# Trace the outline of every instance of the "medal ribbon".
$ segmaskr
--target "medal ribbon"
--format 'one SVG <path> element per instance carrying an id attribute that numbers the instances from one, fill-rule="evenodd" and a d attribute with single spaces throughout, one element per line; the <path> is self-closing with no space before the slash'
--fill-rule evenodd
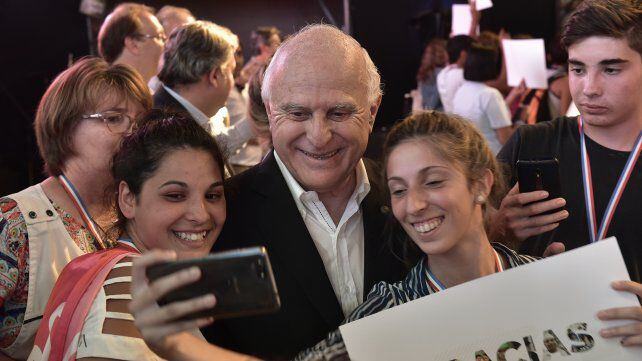
<path id="1" fill-rule="evenodd" d="M 427 268 L 428 283 L 434 294 L 435 293 L 441 291 L 447 288 L 434 276 L 434 274 Z M 494 255 L 495 256 L 496 272 L 501 272 L 504 270 L 499 255 L 495 249 L 493 249 Z"/>
<path id="2" fill-rule="evenodd" d="M 80 196 L 75 188 L 71 182 L 63 174 L 58 177 L 63 188 L 73 202 L 75 207 L 81 215 L 84 222 L 87 226 L 89 231 L 96 240 L 102 249 L 107 249 L 105 241 L 98 231 L 98 226 L 93 220 L 89 214 Z"/>
<path id="3" fill-rule="evenodd" d="M 116 241 L 119 243 L 125 245 L 134 249 L 140 253 L 140 252 L 132 240 L 128 238 L 121 238 Z"/>
<path id="4" fill-rule="evenodd" d="M 587 152 L 582 116 L 578 117 L 578 123 L 580 138 L 582 174 L 583 178 L 585 200 L 590 239 L 592 243 L 605 238 L 616 208 L 626 187 L 642 149 L 642 130 L 640 133 L 624 167 L 605 210 L 599 229 L 597 227 L 597 223 L 594 200 L 591 169 L 588 152 Z"/>

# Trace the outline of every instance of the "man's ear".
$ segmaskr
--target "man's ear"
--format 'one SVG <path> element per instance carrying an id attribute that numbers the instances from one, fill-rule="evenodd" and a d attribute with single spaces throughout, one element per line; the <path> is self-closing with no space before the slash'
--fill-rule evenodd
<path id="1" fill-rule="evenodd" d="M 370 105 L 369 112 L 371 117 L 370 124 L 370 129 L 371 133 L 374 127 L 374 122 L 376 118 L 376 116 L 382 100 L 382 96 L 381 95 Z"/>
<path id="2" fill-rule="evenodd" d="M 128 219 L 132 219 L 135 215 L 136 201 L 136 196 L 130 189 L 126 182 L 121 181 L 119 185 L 118 192 L 118 205 L 120 209 L 124 216 Z"/>
<path id="3" fill-rule="evenodd" d="M 138 55 L 140 54 L 140 42 L 138 41 L 133 37 L 129 36 L 125 38 L 123 51 L 127 50 L 129 52 L 133 54 Z"/>
<path id="4" fill-rule="evenodd" d="M 215 87 L 217 87 L 221 84 L 223 75 L 220 67 L 214 67 L 208 74 L 207 72 L 208 82 L 209 84 Z"/>

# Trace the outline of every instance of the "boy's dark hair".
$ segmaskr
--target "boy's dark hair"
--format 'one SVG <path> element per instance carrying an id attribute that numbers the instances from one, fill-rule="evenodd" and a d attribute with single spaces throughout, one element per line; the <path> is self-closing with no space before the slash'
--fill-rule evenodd
<path id="1" fill-rule="evenodd" d="M 456 63 L 462 51 L 468 51 L 470 47 L 474 41 L 470 36 L 466 35 L 458 35 L 449 39 L 447 43 L 446 48 L 448 55 L 448 60 L 450 64 Z"/>
<path id="2" fill-rule="evenodd" d="M 476 81 L 481 82 L 496 79 L 499 73 L 496 66 L 498 57 L 498 52 L 494 49 L 477 43 L 473 43 L 468 51 L 464 68 L 464 79 L 471 81 Z"/>
<path id="3" fill-rule="evenodd" d="M 567 49 L 572 45 L 589 37 L 595 36 L 612 37 L 610 38 L 626 39 L 630 47 L 642 56 L 642 2 L 639 0 L 585 0 L 568 18 L 564 24 L 562 38 L 562 45 Z"/>

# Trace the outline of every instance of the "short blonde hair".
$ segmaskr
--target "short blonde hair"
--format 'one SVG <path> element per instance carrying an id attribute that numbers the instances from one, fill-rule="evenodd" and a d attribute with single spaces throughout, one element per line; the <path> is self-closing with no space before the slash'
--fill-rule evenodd
<path id="1" fill-rule="evenodd" d="M 152 101 L 149 89 L 139 74 L 132 68 L 126 65 L 110 65 L 102 59 L 94 57 L 87 57 L 76 62 L 73 66 L 59 74 L 50 85 L 41 99 L 37 111 L 34 124 L 36 138 L 40 154 L 45 163 L 45 170 L 52 176 L 60 175 L 65 161 L 76 153 L 72 146 L 73 133 L 82 116 L 95 111 L 101 102 L 105 101 L 105 97 L 112 97 L 133 102 L 139 104 L 146 110 L 151 108 Z"/>

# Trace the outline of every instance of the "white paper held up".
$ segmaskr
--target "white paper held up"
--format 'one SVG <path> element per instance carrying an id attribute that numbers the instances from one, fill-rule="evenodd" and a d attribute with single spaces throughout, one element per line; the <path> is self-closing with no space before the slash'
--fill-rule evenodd
<path id="1" fill-rule="evenodd" d="M 486 354 L 492 360 L 501 360 L 500 355 L 508 360 L 593 361 L 613 360 L 630 361 L 642 359 L 642 349 L 634 347 L 622 347 L 617 339 L 605 339 L 599 336 L 599 329 L 628 323 L 624 321 L 603 322 L 597 319 L 596 314 L 599 310 L 615 307 L 639 306 L 637 298 L 632 294 L 614 291 L 609 284 L 613 281 L 630 279 L 615 238 L 605 240 L 536 262 L 478 279 L 393 308 L 339 327 L 352 361 L 387 361 L 391 360 L 420 361 L 430 360 L 441 361 L 474 361 L 477 355 Z"/>
<path id="2" fill-rule="evenodd" d="M 469 34 L 472 21 L 472 16 L 470 11 L 470 5 L 466 4 L 452 4 L 452 19 L 451 36 L 462 35 L 467 35 Z"/>
<path id="3" fill-rule="evenodd" d="M 477 11 L 481 11 L 492 7 L 493 5 L 492 1 L 490 0 L 476 0 L 476 9 Z"/>
<path id="4" fill-rule="evenodd" d="M 506 39 L 501 41 L 506 61 L 508 86 L 518 86 L 522 80 L 525 80 L 527 87 L 533 89 L 548 89 L 546 65 L 546 59 L 544 43 L 544 39 L 524 39 L 516 40 Z"/>

